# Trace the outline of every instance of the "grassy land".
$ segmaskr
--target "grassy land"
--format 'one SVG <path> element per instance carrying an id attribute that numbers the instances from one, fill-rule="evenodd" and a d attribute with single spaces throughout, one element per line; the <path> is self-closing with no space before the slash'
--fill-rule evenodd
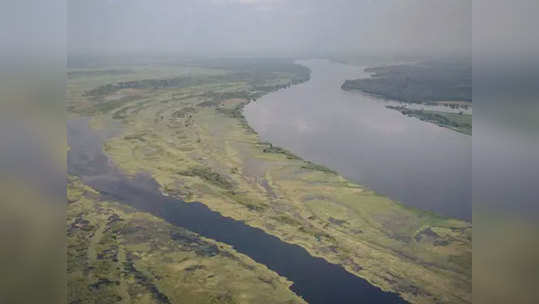
<path id="1" fill-rule="evenodd" d="M 308 77 L 303 70 L 293 67 L 279 72 L 274 65 L 259 66 L 255 69 L 234 65 L 225 65 L 216 70 L 200 68 L 196 77 L 202 78 L 217 74 L 225 75 L 218 80 L 186 87 L 155 87 L 124 88 L 92 96 L 87 94 L 100 86 L 139 79 L 166 79 L 157 68 L 152 75 L 137 75 L 136 71 L 123 76 L 90 75 L 85 82 L 80 77 L 68 84 L 69 93 L 73 95 L 69 107 L 73 115 L 92 115 L 94 125 L 104 127 L 113 122 L 123 124 L 123 133 L 107 141 L 104 149 L 111 159 L 128 174 L 145 171 L 151 174 L 160 185 L 162 192 L 188 200 L 202 202 L 215 211 L 259 228 L 287 242 L 297 244 L 308 250 L 311 254 L 342 265 L 349 271 L 386 290 L 397 292 L 412 303 L 471 303 L 471 224 L 458 220 L 443 218 L 402 205 L 351 182 L 328 169 L 305 161 L 285 150 L 260 141 L 257 135 L 249 127 L 241 114 L 241 108 L 247 103 L 268 92 L 300 82 Z M 113 107 L 106 104 L 130 95 L 129 99 Z"/>
<path id="2" fill-rule="evenodd" d="M 68 185 L 67 240 L 68 302 L 73 303 L 278 303 L 305 303 L 288 289 L 290 282 L 247 257 L 234 251 L 230 246 L 203 238 L 194 233 L 171 225 L 160 219 L 118 203 L 100 200 L 97 192 L 81 183 L 77 178 L 71 178 Z"/>
<path id="3" fill-rule="evenodd" d="M 386 106 L 387 108 L 397 110 L 403 114 L 411 117 L 415 117 L 421 120 L 433 123 L 441 127 L 445 127 L 464 134 L 468 135 L 472 135 L 472 115 L 463 113 L 453 113 L 437 111 L 408 109 L 410 108 L 399 106 Z"/>

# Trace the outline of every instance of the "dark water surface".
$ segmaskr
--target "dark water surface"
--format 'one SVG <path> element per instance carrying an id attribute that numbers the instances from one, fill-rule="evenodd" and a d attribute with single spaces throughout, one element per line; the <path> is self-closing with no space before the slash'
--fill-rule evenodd
<path id="1" fill-rule="evenodd" d="M 361 67 L 347 65 L 321 60 L 299 61 L 312 70 L 311 81 L 269 94 L 246 106 L 243 112 L 250 126 L 266 141 L 289 150 L 303 158 L 326 166 L 353 180 L 393 199 L 424 210 L 430 210 L 442 215 L 471 220 L 471 177 L 472 137 L 403 115 L 397 111 L 384 108 L 389 102 L 357 92 L 345 92 L 340 87 L 345 79 L 368 77 Z"/>
<path id="2" fill-rule="evenodd" d="M 86 119 L 68 120 L 68 142 L 71 148 L 68 154 L 68 172 L 81 178 L 83 182 L 98 190 L 105 196 L 158 216 L 175 225 L 180 226 L 209 238 L 232 245 L 237 250 L 294 282 L 291 289 L 310 303 L 314 304 L 379 303 L 407 303 L 395 294 L 382 291 L 368 282 L 349 273 L 340 266 L 329 263 L 320 258 L 313 257 L 301 247 L 283 242 L 259 229 L 251 227 L 241 222 L 223 216 L 210 210 L 202 203 L 186 203 L 180 200 L 164 196 L 160 192 L 156 183 L 151 177 L 143 174 L 131 179 L 124 176 L 110 161 L 102 151 L 102 139 L 89 128 Z"/>

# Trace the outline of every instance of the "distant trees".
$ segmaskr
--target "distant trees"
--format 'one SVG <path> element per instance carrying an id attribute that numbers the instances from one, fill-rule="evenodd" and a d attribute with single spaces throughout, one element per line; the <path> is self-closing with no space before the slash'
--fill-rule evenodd
<path id="1" fill-rule="evenodd" d="M 365 69 L 372 74 L 371 78 L 351 80 L 347 80 L 342 84 L 342 89 L 347 90 L 357 89 L 368 93 L 382 96 L 386 98 L 412 103 L 415 102 L 448 101 L 456 100 L 463 101 L 472 101 L 471 66 L 464 64 L 447 63 L 437 62 L 432 62 L 415 65 L 400 65 Z M 449 105 L 451 106 L 458 107 L 458 105 Z"/>

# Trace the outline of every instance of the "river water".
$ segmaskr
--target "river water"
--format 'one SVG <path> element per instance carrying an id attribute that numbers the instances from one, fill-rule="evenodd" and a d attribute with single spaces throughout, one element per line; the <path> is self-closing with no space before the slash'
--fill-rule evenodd
<path id="1" fill-rule="evenodd" d="M 250 126 L 266 141 L 289 150 L 303 158 L 324 165 L 357 182 L 402 203 L 442 215 L 471 221 L 471 177 L 472 137 L 403 115 L 397 111 L 384 108 L 387 104 L 396 104 L 358 92 L 347 92 L 340 88 L 344 80 L 368 77 L 363 67 L 353 66 L 321 60 L 298 61 L 312 70 L 311 81 L 269 94 L 244 107 L 244 114 Z"/>
<path id="2" fill-rule="evenodd" d="M 262 263 L 272 270 L 294 282 L 290 289 L 312 304 L 346 303 L 407 303 L 396 294 L 382 291 L 365 280 L 351 274 L 338 265 L 328 263 L 324 259 L 313 257 L 302 247 L 283 242 L 259 229 L 248 226 L 242 222 L 225 217 L 209 209 L 202 203 L 188 203 L 162 195 L 156 182 L 148 175 L 140 174 L 133 178 L 126 177 L 108 158 L 102 151 L 103 138 L 88 127 L 88 119 L 69 120 L 67 125 L 69 149 L 68 156 L 68 172 L 72 175 L 79 176 L 84 183 L 99 191 L 105 199 L 112 199 L 162 218 L 170 223 L 187 229 L 209 238 L 232 245 L 237 251 L 247 255 L 257 262 Z"/>

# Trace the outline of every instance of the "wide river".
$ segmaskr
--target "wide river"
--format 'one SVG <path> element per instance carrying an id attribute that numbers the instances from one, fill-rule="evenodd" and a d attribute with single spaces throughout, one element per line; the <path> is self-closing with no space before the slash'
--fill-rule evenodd
<path id="1" fill-rule="evenodd" d="M 245 106 L 244 113 L 249 124 L 266 141 L 289 150 L 303 158 L 324 165 L 357 182 L 402 203 L 442 215 L 471 220 L 471 184 L 472 137 L 413 118 L 407 117 L 396 111 L 385 108 L 390 102 L 358 92 L 347 92 L 340 88 L 344 80 L 368 77 L 363 67 L 353 66 L 322 60 L 298 61 L 312 70 L 311 81 L 269 94 Z"/>

